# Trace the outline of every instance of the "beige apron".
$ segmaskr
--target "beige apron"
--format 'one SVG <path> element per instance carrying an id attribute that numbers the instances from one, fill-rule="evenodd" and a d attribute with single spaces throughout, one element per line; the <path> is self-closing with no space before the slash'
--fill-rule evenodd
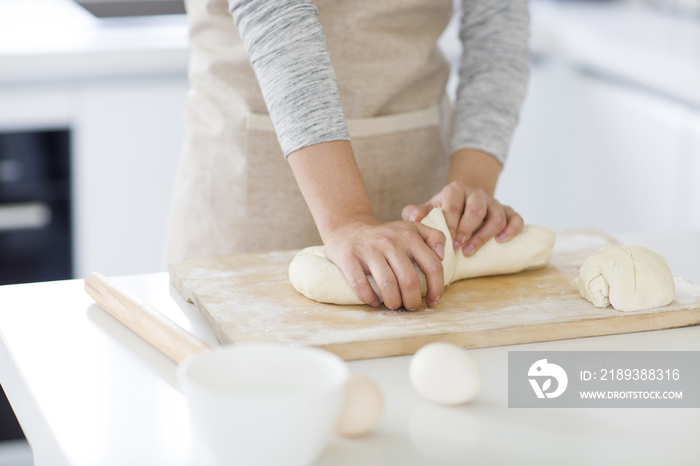
<path id="1" fill-rule="evenodd" d="M 187 0 L 191 52 L 189 76 L 191 86 L 186 105 L 186 138 L 171 201 L 168 226 L 166 260 L 173 261 L 202 256 L 299 248 L 322 243 L 317 229 L 279 145 L 258 84 L 225 0 Z M 435 44 L 453 13 L 451 0 L 319 0 L 315 1 L 333 62 L 355 156 L 377 217 L 383 221 L 398 220 L 405 204 L 424 202 L 441 189 L 447 173 L 446 132 L 449 108 L 444 95 L 450 67 Z"/>

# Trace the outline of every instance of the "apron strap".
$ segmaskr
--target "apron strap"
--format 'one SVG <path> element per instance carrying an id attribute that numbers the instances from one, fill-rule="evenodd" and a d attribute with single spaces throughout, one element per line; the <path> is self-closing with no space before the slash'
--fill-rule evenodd
<path id="1" fill-rule="evenodd" d="M 441 121 L 440 114 L 440 107 L 436 105 L 422 110 L 394 114 L 367 118 L 350 118 L 346 119 L 349 132 L 351 137 L 359 138 L 368 137 L 398 132 L 408 131 L 420 128 L 435 126 L 440 126 Z M 275 132 L 271 118 L 266 114 L 250 113 L 248 120 L 248 128 L 264 131 Z"/>

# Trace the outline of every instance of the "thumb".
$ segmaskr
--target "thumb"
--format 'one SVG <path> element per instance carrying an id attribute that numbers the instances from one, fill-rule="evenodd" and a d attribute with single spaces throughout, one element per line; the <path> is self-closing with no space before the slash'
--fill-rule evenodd
<path id="1" fill-rule="evenodd" d="M 403 208 L 402 213 L 402 219 L 406 221 L 416 222 L 420 222 L 433 208 L 427 204 L 417 205 L 409 204 Z"/>
<path id="2" fill-rule="evenodd" d="M 445 251 L 446 235 L 439 230 L 417 223 L 416 225 L 417 231 L 426 244 L 438 257 L 442 261 L 445 256 Z"/>

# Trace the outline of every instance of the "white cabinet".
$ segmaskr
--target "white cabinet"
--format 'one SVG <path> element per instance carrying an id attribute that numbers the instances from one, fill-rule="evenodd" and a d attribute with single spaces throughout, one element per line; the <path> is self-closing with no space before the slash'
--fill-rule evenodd
<path id="1" fill-rule="evenodd" d="M 184 78 L 171 79 L 141 80 L 133 82 L 99 83 L 84 87 L 75 93 L 75 117 L 73 121 L 74 137 L 75 196 L 77 261 L 76 275 L 81 277 L 93 271 L 99 271 L 107 275 L 126 275 L 161 271 L 167 209 L 172 182 L 182 146 L 184 100 L 189 86 Z"/>
<path id="2" fill-rule="evenodd" d="M 531 46 L 535 54 L 528 91 L 506 165 L 496 194 L 500 201 L 514 206 L 523 216 L 526 222 L 546 225 L 556 229 L 589 227 L 609 232 L 655 232 L 700 228 L 700 113 L 697 80 L 700 75 L 700 57 L 697 53 L 700 23 L 697 19 L 665 15 L 635 2 L 557 2 L 546 0 L 532 0 L 530 4 L 532 20 Z"/>
<path id="3" fill-rule="evenodd" d="M 565 63 L 553 62 L 533 66 L 529 89 L 506 167 L 500 180 L 497 195 L 500 201 L 517 207 L 527 222 L 547 225 L 555 229 L 592 227 L 609 232 L 654 231 L 700 228 L 700 198 L 698 191 L 700 176 L 700 112 L 688 106 L 640 87 L 587 74 Z"/>
<path id="4" fill-rule="evenodd" d="M 188 85 L 186 73 L 189 53 L 186 16 L 180 15 L 145 18 L 97 20 L 71 0 L 1 0 L 0 5 L 0 132 L 62 128 L 71 129 L 73 242 L 74 274 L 80 278 L 93 271 L 113 276 L 156 272 L 163 269 L 162 260 L 169 195 L 183 140 L 183 111 Z"/>
<path id="5" fill-rule="evenodd" d="M 183 72 L 180 76 L 143 78 L 131 80 L 95 80 L 60 84 L 5 85 L 0 87 L 0 131 L 66 128 L 71 130 L 74 266 L 75 277 L 82 277 L 91 272 L 98 271 L 107 275 L 124 275 L 156 272 L 162 270 L 163 243 L 169 195 L 183 140 L 183 113 L 188 84 Z"/>

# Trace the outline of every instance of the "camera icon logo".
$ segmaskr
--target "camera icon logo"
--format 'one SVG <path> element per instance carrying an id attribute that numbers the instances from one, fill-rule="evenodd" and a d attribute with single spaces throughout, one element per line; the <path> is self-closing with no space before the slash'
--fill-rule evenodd
<path id="1" fill-rule="evenodd" d="M 558 365 L 552 363 L 548 363 L 546 359 L 542 359 L 535 362 L 530 368 L 528 372 L 528 377 L 537 377 L 528 379 L 538 398 L 555 398 L 561 395 L 566 389 L 568 382 L 568 378 L 566 373 L 563 368 Z M 552 378 L 558 382 L 554 391 L 548 392 L 552 384 Z M 546 378 L 543 382 L 541 386 L 538 382 L 537 378 Z"/>

